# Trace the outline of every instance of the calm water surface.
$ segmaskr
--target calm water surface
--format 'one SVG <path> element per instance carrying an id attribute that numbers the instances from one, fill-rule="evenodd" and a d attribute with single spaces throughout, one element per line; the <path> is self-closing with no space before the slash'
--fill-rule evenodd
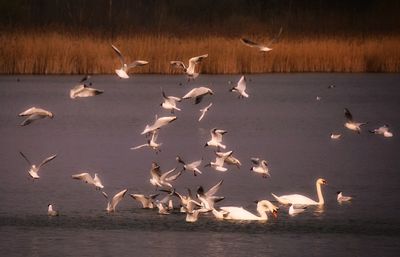
<path id="1" fill-rule="evenodd" d="M 81 78 L 76 76 L 0 76 L 0 83 L 0 222 L 0 250 L 3 256 L 301 256 L 400 256 L 400 211 L 399 207 L 400 186 L 400 136 L 400 76 L 396 74 L 286 74 L 282 75 L 248 75 L 249 99 L 239 99 L 229 92 L 228 80 L 237 81 L 240 76 L 200 76 L 198 80 L 187 85 L 183 76 L 134 76 L 128 80 L 120 80 L 115 76 L 93 76 L 94 87 L 104 90 L 104 94 L 93 98 L 69 100 L 69 91 Z M 292 217 L 287 214 L 288 207 L 281 206 L 277 219 L 270 218 L 267 223 L 249 222 L 223 222 L 215 220 L 212 215 L 203 215 L 195 224 L 186 224 L 184 215 L 177 212 L 167 216 L 158 215 L 155 210 L 143 210 L 128 196 L 121 202 L 116 213 L 109 215 L 105 213 L 106 201 L 98 191 L 71 178 L 71 174 L 86 171 L 99 173 L 109 195 L 126 188 L 132 193 L 153 193 L 154 189 L 149 182 L 149 172 L 152 161 L 157 161 L 165 171 L 176 166 L 175 158 L 177 154 L 189 161 L 203 158 L 204 164 L 213 159 L 213 150 L 202 147 L 209 139 L 209 130 L 216 127 L 228 130 L 223 141 L 242 163 L 241 170 L 231 166 L 227 173 L 220 173 L 208 168 L 202 168 L 203 174 L 195 177 L 189 173 L 183 174 L 175 183 L 177 191 L 184 193 L 186 186 L 194 190 L 200 185 L 209 188 L 223 178 L 224 182 L 218 194 L 226 197 L 218 206 L 241 206 L 255 213 L 255 200 L 272 199 L 270 192 L 278 194 L 300 193 L 316 199 L 315 180 L 321 176 L 329 182 L 323 189 L 326 203 L 324 209 L 308 208 L 305 213 Z M 201 85 L 210 85 L 216 94 L 197 105 L 187 100 L 180 103 L 181 112 L 176 112 L 178 119 L 161 130 L 158 140 L 163 143 L 161 153 L 157 154 L 145 148 L 133 151 L 128 148 L 144 143 L 146 139 L 140 135 L 146 124 L 153 123 L 155 113 L 160 116 L 171 115 L 161 108 L 161 86 L 168 95 L 182 96 L 192 88 Z M 17 114 L 32 106 L 38 106 L 54 112 L 56 118 L 37 121 L 26 127 L 18 126 L 22 120 Z M 55 152 L 58 157 L 43 168 L 40 179 L 34 182 L 29 179 L 27 163 L 18 154 L 23 151 L 35 164 Z M 269 161 L 271 178 L 265 179 L 250 171 L 250 157 L 261 157 Z M 343 110 L 348 107 L 357 121 L 368 122 L 360 135 L 345 129 Z M 367 130 L 388 123 L 394 132 L 393 139 L 370 134 Z M 339 190 L 356 198 L 352 203 L 338 205 L 335 193 Z M 47 203 L 54 203 L 62 216 L 47 217 Z M 198 123 L 199 111 L 211 101 L 213 105 L 202 121 Z M 328 137 L 331 132 L 341 133 L 343 138 L 334 142 Z"/>

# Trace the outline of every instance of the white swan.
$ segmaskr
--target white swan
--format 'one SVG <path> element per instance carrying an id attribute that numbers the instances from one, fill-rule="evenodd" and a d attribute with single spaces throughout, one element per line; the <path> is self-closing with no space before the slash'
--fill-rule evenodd
<path id="1" fill-rule="evenodd" d="M 193 57 L 189 59 L 189 63 L 187 67 L 185 65 L 182 61 L 171 61 L 170 64 L 174 67 L 182 69 L 186 74 L 188 78 L 188 80 L 197 78 L 199 74 L 195 72 L 195 68 L 196 64 L 200 63 L 203 59 L 208 57 L 208 54 L 204 54 L 204 55 Z"/>
<path id="2" fill-rule="evenodd" d="M 202 173 L 198 168 L 201 164 L 202 160 L 195 161 L 187 164 L 187 163 L 184 162 L 180 156 L 177 156 L 176 159 L 179 163 L 183 164 L 183 170 L 192 171 L 194 176 L 198 175 L 196 173 L 202 174 Z"/>
<path id="3" fill-rule="evenodd" d="M 181 98 L 173 96 L 167 96 L 163 90 L 162 89 L 162 94 L 164 101 L 165 102 L 161 103 L 162 108 L 167 109 L 165 110 L 170 110 L 173 115 L 174 111 L 174 110 L 181 111 L 181 109 L 176 106 L 176 102 L 180 102 L 181 100 Z"/>
<path id="4" fill-rule="evenodd" d="M 389 126 L 385 124 L 385 125 L 382 126 L 373 130 L 370 130 L 370 132 L 378 135 L 383 135 L 385 137 L 393 137 L 393 133 L 390 131 L 389 130 Z"/>
<path id="5" fill-rule="evenodd" d="M 259 216 L 252 213 L 246 210 L 242 207 L 237 207 L 231 206 L 223 207 L 219 208 L 224 212 L 222 216 L 223 219 L 228 220 L 243 220 L 250 221 L 254 220 L 261 221 L 267 221 L 268 219 L 267 212 L 271 212 L 276 218 L 277 214 L 277 211 L 279 208 L 273 205 L 270 201 L 266 200 L 261 200 L 263 201 L 258 201 L 257 206 L 257 211 L 259 215 Z M 221 215 L 217 215 L 213 211 L 214 215 L 218 218 L 221 218 Z"/>
<path id="6" fill-rule="evenodd" d="M 175 180 L 181 175 L 182 171 L 179 172 L 173 175 L 169 175 L 176 170 L 176 168 L 169 170 L 169 171 L 162 174 L 160 167 L 156 162 L 152 162 L 152 167 L 150 171 L 151 179 L 150 177 L 150 182 L 153 186 L 160 187 L 166 186 L 172 188 L 174 187 L 168 182 L 176 181 Z"/>
<path id="7" fill-rule="evenodd" d="M 31 163 L 29 159 L 21 152 L 20 151 L 20 155 L 26 160 L 30 167 L 29 171 L 28 169 L 28 173 L 32 178 L 33 179 L 39 179 L 40 177 L 38 173 L 41 167 L 55 158 L 56 158 L 57 155 L 53 155 L 45 159 L 37 166 L 36 165 Z"/>
<path id="8" fill-rule="evenodd" d="M 210 146 L 212 146 L 217 147 L 218 151 L 221 147 L 223 149 L 227 148 L 225 147 L 227 146 L 222 144 L 222 136 L 228 132 L 225 130 L 214 128 L 211 131 L 210 129 L 211 138 L 205 145 L 205 147 Z"/>
<path id="9" fill-rule="evenodd" d="M 85 172 L 81 173 L 72 175 L 72 178 L 75 179 L 80 180 L 90 185 L 96 186 L 94 187 L 97 189 L 103 189 L 104 187 L 97 173 L 95 173 L 93 179 L 92 177 L 89 173 Z"/>
<path id="10" fill-rule="evenodd" d="M 131 197 L 135 200 L 141 203 L 142 204 L 142 208 L 146 209 L 150 209 L 154 208 L 155 205 L 154 200 L 159 194 L 153 194 L 148 196 L 141 194 L 130 194 Z"/>
<path id="11" fill-rule="evenodd" d="M 106 210 L 108 211 L 106 212 L 115 212 L 116 208 L 116 207 L 122 200 L 128 190 L 126 189 L 125 189 L 114 195 L 114 197 L 110 200 L 112 201 L 108 201 Z M 102 190 L 102 193 L 107 200 L 109 200 L 108 195 L 104 192 Z"/>
<path id="12" fill-rule="evenodd" d="M 141 134 L 144 135 L 144 134 L 153 133 L 158 129 L 176 120 L 178 118 L 175 116 L 169 116 L 157 118 L 157 115 L 155 121 L 152 125 L 146 125 L 145 129 L 143 130 Z"/>
<path id="13" fill-rule="evenodd" d="M 236 86 L 231 88 L 230 91 L 233 92 L 237 93 L 239 98 L 247 98 L 250 96 L 245 92 L 246 88 L 246 80 L 245 76 L 242 76 L 238 82 Z"/>
<path id="14" fill-rule="evenodd" d="M 52 204 L 48 204 L 48 216 L 59 216 L 59 212 L 53 209 L 53 208 Z"/>
<path id="15" fill-rule="evenodd" d="M 242 43 L 250 47 L 258 48 L 260 52 L 268 52 L 272 50 L 271 45 L 272 44 L 279 38 L 283 30 L 283 28 L 281 27 L 279 32 L 278 35 L 273 38 L 269 43 L 265 44 L 260 44 L 248 39 L 244 38 L 242 38 L 240 39 Z"/>
<path id="16" fill-rule="evenodd" d="M 27 116 L 27 118 L 19 125 L 23 126 L 27 125 L 31 123 L 36 120 L 41 119 L 48 117 L 52 119 L 53 117 L 54 119 L 54 114 L 51 112 L 40 108 L 34 107 L 32 107 L 22 112 L 17 116 Z"/>
<path id="17" fill-rule="evenodd" d="M 350 201 L 354 198 L 350 196 L 344 196 L 341 191 L 338 191 L 337 194 L 337 201 L 340 202 L 345 202 Z"/>
<path id="18" fill-rule="evenodd" d="M 318 202 L 315 201 L 309 198 L 302 195 L 296 194 L 289 195 L 277 196 L 276 195 L 272 193 L 272 195 L 276 200 L 282 204 L 289 204 L 310 205 L 324 205 L 324 200 L 323 195 L 321 189 L 321 185 L 326 185 L 327 183 L 325 179 L 319 178 L 316 182 L 316 186 L 318 198 Z"/>
<path id="19" fill-rule="evenodd" d="M 214 95 L 213 91 L 210 88 L 202 86 L 203 87 L 192 88 L 194 89 L 190 90 L 187 94 L 182 97 L 182 99 L 187 99 L 194 98 L 195 100 L 195 104 L 196 104 L 200 103 L 204 96 L 208 94 L 213 95 Z"/>
<path id="20" fill-rule="evenodd" d="M 353 117 L 349 110 L 346 108 L 344 109 L 346 121 L 347 122 L 343 125 L 347 128 L 351 130 L 356 131 L 359 135 L 361 131 L 361 126 L 366 124 L 368 123 L 362 123 L 353 121 Z"/>
<path id="21" fill-rule="evenodd" d="M 150 134 L 152 134 L 151 139 L 146 142 L 148 143 L 140 145 L 133 147 L 129 148 L 132 150 L 141 149 L 139 148 L 145 147 L 149 147 L 154 150 L 156 154 L 161 151 L 160 146 L 163 144 L 161 143 L 157 143 L 156 141 L 158 136 L 158 132 L 159 131 L 155 130 Z"/>
<path id="22" fill-rule="evenodd" d="M 250 170 L 255 172 L 258 173 L 262 174 L 262 177 L 265 178 L 268 176 L 271 177 L 271 174 L 270 176 L 268 165 L 266 160 L 262 160 L 259 158 L 251 158 L 251 161 L 258 166 L 253 166 Z"/>
<path id="23" fill-rule="evenodd" d="M 200 112 L 201 114 L 198 120 L 199 122 L 204 118 L 205 114 L 210 108 L 212 105 L 212 103 L 209 104 L 209 105 L 202 109 L 200 109 Z"/>
<path id="24" fill-rule="evenodd" d="M 146 61 L 141 60 L 137 60 L 128 65 L 126 63 L 122 54 L 118 48 L 113 45 L 111 45 L 111 46 L 118 56 L 121 62 L 121 68 L 115 70 L 116 73 L 120 78 L 125 79 L 129 78 L 129 76 L 127 73 L 130 68 L 138 67 L 139 66 L 143 66 L 149 63 Z"/>

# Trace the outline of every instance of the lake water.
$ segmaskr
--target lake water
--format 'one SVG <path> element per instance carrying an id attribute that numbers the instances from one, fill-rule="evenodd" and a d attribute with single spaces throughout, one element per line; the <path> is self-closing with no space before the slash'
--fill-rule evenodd
<path id="1" fill-rule="evenodd" d="M 240 76 L 212 76 L 202 75 L 195 81 L 187 84 L 183 76 L 133 75 L 129 80 L 121 80 L 114 76 L 93 76 L 91 80 L 95 88 L 105 90 L 104 94 L 92 98 L 71 100 L 68 92 L 81 78 L 76 76 L 0 76 L 0 250 L 2 256 L 252 256 L 400 256 L 400 210 L 399 206 L 400 186 L 400 74 L 275 74 L 273 75 L 248 75 L 248 99 L 239 99 L 229 91 L 229 80 L 236 82 Z M 270 217 L 267 223 L 218 221 L 211 215 L 201 215 L 196 224 L 185 223 L 185 215 L 178 212 L 166 216 L 158 215 L 155 210 L 144 210 L 127 195 L 112 215 L 105 212 L 106 200 L 99 192 L 79 181 L 71 179 L 71 175 L 84 171 L 97 172 L 102 179 L 107 193 L 111 195 L 125 188 L 131 193 L 155 193 L 149 182 L 149 172 L 152 161 L 157 161 L 164 172 L 176 166 L 175 158 L 178 153 L 187 162 L 203 158 L 203 164 L 213 159 L 213 149 L 203 147 L 210 137 L 209 130 L 215 127 L 228 130 L 223 141 L 242 163 L 241 170 L 231 166 L 225 174 L 203 167 L 203 174 L 195 177 L 185 172 L 174 184 L 177 191 L 184 193 L 187 186 L 194 191 L 200 184 L 207 188 L 224 179 L 218 195 L 226 197 L 218 206 L 242 206 L 252 212 L 256 211 L 255 200 L 272 199 L 271 192 L 278 194 L 299 193 L 316 199 L 315 180 L 321 176 L 329 182 L 323 189 L 326 204 L 322 210 L 311 207 L 302 214 L 292 217 L 287 214 L 288 208 L 281 205 L 277 219 Z M 160 108 L 162 87 L 168 95 L 182 96 L 192 88 L 201 85 L 208 85 L 216 92 L 213 97 L 206 96 L 198 106 L 187 100 L 177 104 L 183 111 L 175 113 L 178 120 L 161 129 L 158 141 L 163 143 L 161 153 L 157 154 L 146 148 L 132 151 L 130 147 L 145 143 L 145 137 L 140 135 L 146 124 L 153 123 L 154 115 L 169 116 L 169 112 Z M 24 120 L 16 115 L 33 105 L 53 111 L 55 119 L 39 120 L 25 127 L 18 126 Z M 57 158 L 42 168 L 40 179 L 32 182 L 27 173 L 28 166 L 18 152 L 23 151 L 35 164 L 56 152 Z M 356 121 L 368 122 L 359 135 L 344 128 L 344 107 L 350 109 Z M 266 179 L 250 171 L 252 156 L 268 160 L 271 177 Z M 393 139 L 369 134 L 368 130 L 384 124 L 389 124 L 394 134 Z M 339 190 L 355 198 L 351 203 L 338 204 L 335 193 Z M 47 203 L 53 203 L 62 214 L 58 217 L 47 217 Z M 199 110 L 212 101 L 213 105 L 202 121 L 198 122 Z M 342 139 L 335 141 L 329 139 L 330 132 L 342 133 Z M 328 90 L 329 84 L 337 87 Z"/>

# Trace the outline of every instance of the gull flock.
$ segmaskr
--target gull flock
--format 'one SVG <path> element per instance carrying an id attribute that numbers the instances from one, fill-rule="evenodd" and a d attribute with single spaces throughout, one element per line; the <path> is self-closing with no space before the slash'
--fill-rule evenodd
<path id="1" fill-rule="evenodd" d="M 155 191 L 148 195 L 137 192 L 130 194 L 131 198 L 139 203 L 145 209 L 158 209 L 158 215 L 168 215 L 178 211 L 186 214 L 186 222 L 196 222 L 201 215 L 212 215 L 218 220 L 267 221 L 269 213 L 276 217 L 280 208 L 277 205 L 287 206 L 288 215 L 298 215 L 305 211 L 308 206 L 323 206 L 325 202 L 321 186 L 327 185 L 327 181 L 322 178 L 317 178 L 315 183 L 317 196 L 316 200 L 300 194 L 278 195 L 272 192 L 270 200 L 264 199 L 257 201 L 256 213 L 251 212 L 239 206 L 224 206 L 220 203 L 226 197 L 216 195 L 223 184 L 223 179 L 207 190 L 202 186 L 198 186 L 194 195 L 191 188 L 187 188 L 187 193 L 177 192 L 173 184 L 184 174 L 193 174 L 193 176 L 201 176 L 203 169 L 209 167 L 218 172 L 227 172 L 232 165 L 239 169 L 243 166 L 242 162 L 233 155 L 235 151 L 231 150 L 228 145 L 223 143 L 223 137 L 228 131 L 222 128 L 212 128 L 210 131 L 211 139 L 205 143 L 204 147 L 215 153 L 215 161 L 211 160 L 202 167 L 203 159 L 200 155 L 196 160 L 188 160 L 177 154 L 176 159 L 176 166 L 163 173 L 159 164 L 155 162 L 149 164 L 150 170 L 149 183 L 154 187 Z M 161 95 L 163 102 L 159 105 L 173 114 L 177 111 L 184 112 L 177 104 L 186 99 L 192 99 L 196 105 L 213 96 L 215 92 L 207 85 L 191 88 L 183 97 L 169 95 L 161 88 Z M 110 213 L 117 211 L 117 207 L 129 190 L 124 188 L 111 197 L 105 191 L 106 187 L 100 179 L 101 175 L 96 173 L 92 176 L 88 171 L 81 171 L 75 174 L 71 174 L 71 178 L 82 182 L 97 189 L 107 200 L 105 210 Z M 168 116 L 160 117 L 156 115 L 153 123 L 145 125 L 141 133 L 146 143 L 129 148 L 134 151 L 144 148 L 149 148 L 157 154 L 161 151 L 162 143 L 157 141 L 161 129 L 173 122 L 177 122 L 178 116 Z M 86 84 L 90 76 L 85 76 L 79 83 L 70 90 L 69 95 L 71 99 L 93 97 L 103 94 L 103 90 L 92 88 L 92 83 Z M 181 61 L 170 61 L 171 66 L 182 69 L 189 81 L 194 80 L 199 76 L 200 72 L 195 70 L 198 64 L 208 58 L 208 54 L 190 58 L 188 67 Z M 32 107 L 17 115 L 26 118 L 20 125 L 25 127 L 38 120 L 55 117 L 52 112 L 38 107 Z M 116 46 L 110 45 L 121 62 L 121 68 L 114 70 L 120 79 L 129 79 L 128 71 L 132 68 L 148 64 L 147 61 L 138 60 L 126 65 L 125 58 Z M 262 178 L 267 179 L 271 177 L 268 161 L 261 157 L 254 157 L 244 163 L 254 163 L 249 170 Z M 38 165 L 33 164 L 21 150 L 20 154 L 29 166 L 28 174 L 34 181 L 40 178 L 39 170 L 46 169 L 44 165 L 57 158 L 55 154 L 45 159 Z M 362 133 L 362 127 L 369 123 L 356 121 L 348 108 L 344 108 L 344 127 L 358 134 Z M 244 74 L 238 81 L 235 87 L 226 90 L 236 94 L 241 101 L 246 101 L 251 96 L 246 92 L 247 86 L 247 81 Z M 273 50 L 269 46 L 282 34 L 282 28 L 277 36 L 267 45 L 258 44 L 248 39 L 242 38 L 241 42 L 248 46 L 257 48 L 262 52 L 267 52 Z M 370 133 L 387 137 L 394 136 L 387 124 L 380 127 L 369 130 Z M 213 103 L 209 101 L 200 111 L 199 123 L 204 119 L 207 112 L 211 112 Z M 352 201 L 353 197 L 344 195 L 338 190 L 336 199 L 339 203 Z M 61 214 L 54 208 L 54 203 L 49 203 L 48 208 L 48 216 L 58 216 Z M 330 139 L 335 140 L 342 139 L 341 134 L 331 132 Z M 181 208 L 175 208 L 177 200 Z M 229 149 L 225 152 L 221 152 L 222 149 Z"/>

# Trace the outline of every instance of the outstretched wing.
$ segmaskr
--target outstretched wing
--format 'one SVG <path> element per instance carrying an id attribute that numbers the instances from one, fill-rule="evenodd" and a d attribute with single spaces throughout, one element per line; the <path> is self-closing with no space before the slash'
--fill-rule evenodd
<path id="1" fill-rule="evenodd" d="M 181 61 L 171 61 L 170 63 L 173 67 L 177 68 L 186 69 L 186 68 L 185 64 Z"/>
<path id="2" fill-rule="evenodd" d="M 57 155 L 55 155 L 57 154 L 53 155 L 45 159 L 40 163 L 38 167 L 39 167 L 39 168 L 55 158 L 56 158 Z"/>
<path id="3" fill-rule="evenodd" d="M 269 46 L 277 41 L 278 41 L 278 40 L 281 35 L 283 31 L 283 27 L 281 27 L 278 33 L 267 45 L 268 46 Z"/>
<path id="4" fill-rule="evenodd" d="M 209 197 L 214 195 L 219 189 L 223 182 L 223 180 L 220 181 L 214 186 L 208 190 L 205 194 L 205 195 Z"/>
<path id="5" fill-rule="evenodd" d="M 25 159 L 30 166 L 32 166 L 32 164 L 28 158 L 20 151 L 21 152 L 19 152 L 21 156 Z"/>
<path id="6" fill-rule="evenodd" d="M 125 64 L 124 58 L 122 54 L 118 48 L 111 44 L 111 46 L 118 56 L 121 62 L 122 66 Z"/>
<path id="7" fill-rule="evenodd" d="M 260 47 L 261 45 L 257 43 L 246 38 L 242 38 L 240 39 L 242 43 L 250 47 Z"/>
<path id="8" fill-rule="evenodd" d="M 142 60 L 137 60 L 128 65 L 128 69 L 130 68 L 142 66 L 147 65 L 149 62 Z"/>
<path id="9" fill-rule="evenodd" d="M 260 159 L 258 158 L 253 158 L 255 157 L 251 158 L 252 163 L 256 164 L 254 165 L 259 165 L 260 163 Z"/>
<path id="10" fill-rule="evenodd" d="M 352 115 L 348 109 L 346 107 L 344 110 L 346 119 L 349 121 L 352 121 L 353 119 Z"/>
<path id="11" fill-rule="evenodd" d="M 86 173 L 83 173 L 72 175 L 72 178 L 75 179 L 84 181 L 86 183 L 90 184 L 94 184 L 94 181 L 90 174 L 85 172 Z"/>
<path id="12" fill-rule="evenodd" d="M 204 55 L 193 57 L 189 59 L 189 66 L 192 65 L 200 63 L 203 59 L 208 57 L 208 54 L 204 54 Z"/>

